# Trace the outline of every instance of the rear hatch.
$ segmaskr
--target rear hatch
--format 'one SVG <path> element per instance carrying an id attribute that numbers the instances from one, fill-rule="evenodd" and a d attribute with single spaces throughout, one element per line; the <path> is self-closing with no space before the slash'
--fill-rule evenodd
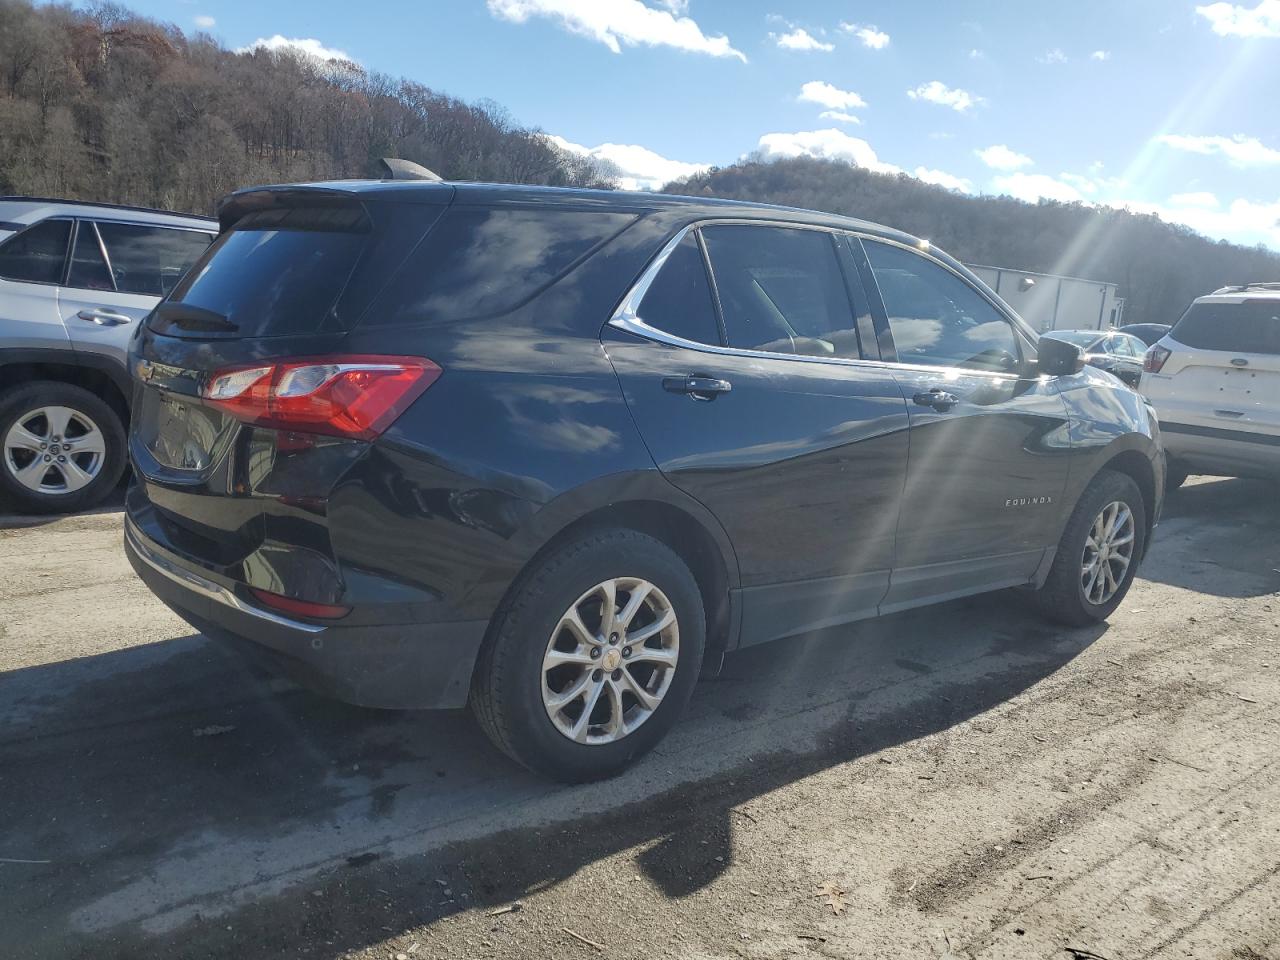
<path id="1" fill-rule="evenodd" d="M 1171 351 L 1158 371 L 1148 372 L 1143 381 L 1143 390 L 1156 406 L 1162 420 L 1167 422 L 1280 435 L 1280 298 L 1243 296 L 1194 302 L 1170 333 L 1151 351 L 1158 356 L 1165 349 Z"/>
<path id="2" fill-rule="evenodd" d="M 339 477 L 367 452 L 369 440 L 424 389 L 434 370 L 428 362 L 402 364 L 395 358 L 344 355 L 343 342 L 373 299 L 439 217 L 452 195 L 452 187 L 419 190 L 413 202 L 369 203 L 358 193 L 326 188 L 274 188 L 237 193 L 221 208 L 221 235 L 138 331 L 129 353 L 136 383 L 129 449 L 141 484 L 130 496 L 130 517 L 145 533 L 172 552 L 233 579 L 249 581 L 282 594 L 336 596 L 341 587 L 324 526 L 326 499 Z M 290 564 L 272 563 L 272 550 L 290 552 Z M 309 583 L 281 583 L 286 568 Z"/>

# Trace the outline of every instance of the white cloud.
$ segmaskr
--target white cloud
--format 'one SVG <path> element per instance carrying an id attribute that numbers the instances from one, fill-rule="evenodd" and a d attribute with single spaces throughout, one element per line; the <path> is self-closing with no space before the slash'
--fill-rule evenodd
<path id="1" fill-rule="evenodd" d="M 969 51 L 968 56 L 970 59 L 977 60 L 985 59 L 986 55 L 984 51 L 978 48 L 974 48 Z"/>
<path id="2" fill-rule="evenodd" d="M 834 48 L 834 44 L 821 41 L 809 34 L 805 29 L 797 27 L 789 32 L 781 35 L 769 35 L 776 39 L 777 46 L 784 49 L 803 51 L 814 51 L 831 52 Z"/>
<path id="3" fill-rule="evenodd" d="M 1177 135 L 1158 135 L 1157 141 L 1178 150 L 1205 155 L 1219 154 L 1226 157 L 1235 166 L 1262 166 L 1280 164 L 1280 151 L 1266 146 L 1256 138 L 1238 134 L 1233 137 Z"/>
<path id="4" fill-rule="evenodd" d="M 592 157 L 612 164 L 619 173 L 619 187 L 629 190 L 656 190 L 670 181 L 703 172 L 709 168 L 708 164 L 689 163 L 670 159 L 642 146 L 636 145 L 605 143 L 595 147 L 587 147 L 567 140 L 558 136 L 551 135 L 546 138 L 566 152 Z"/>
<path id="5" fill-rule="evenodd" d="M 1068 56 L 1059 48 L 1054 48 L 1037 57 L 1038 62 L 1044 64 L 1063 64 L 1068 62 Z"/>
<path id="6" fill-rule="evenodd" d="M 1000 171 L 1014 171 L 1032 165 L 1034 161 L 1028 156 L 1017 152 L 1002 144 L 998 144 L 974 152 L 987 166 Z"/>
<path id="7" fill-rule="evenodd" d="M 1081 193 L 1087 195 L 1092 195 L 1097 193 L 1103 184 L 1088 177 L 1077 174 L 1069 173 L 1062 173 L 1058 176 L 1062 182 L 1068 184 L 1076 189 Z"/>
<path id="8" fill-rule="evenodd" d="M 1215 208 L 1186 204 L 1174 206 L 1141 202 L 1118 202 L 1111 205 L 1128 209 L 1134 212 L 1154 214 L 1169 222 L 1178 223 L 1211 237 L 1226 238 L 1238 243 L 1264 243 L 1274 250 L 1280 251 L 1280 197 L 1273 203 L 1236 199 L 1224 208 L 1220 204 Z M 1203 199 L 1206 195 L 1191 194 Z"/>
<path id="9" fill-rule="evenodd" d="M 196 15 L 193 21 L 196 27 L 202 30 L 209 30 L 216 26 L 216 21 L 214 17 L 207 15 Z"/>
<path id="10" fill-rule="evenodd" d="M 797 99 L 804 101 L 813 102 L 833 110 L 847 110 L 867 107 L 866 103 L 860 95 L 855 92 L 843 90 L 823 81 L 812 81 L 804 83 Z"/>
<path id="11" fill-rule="evenodd" d="M 1111 59 L 1111 52 L 1108 50 L 1095 50 L 1089 55 L 1092 60 L 1103 62 L 1107 61 Z"/>
<path id="12" fill-rule="evenodd" d="M 965 193 L 974 193 L 973 183 L 968 179 L 955 176 L 939 170 L 933 170 L 920 166 L 915 169 L 914 176 L 926 183 L 938 185 L 953 190 Z"/>
<path id="13" fill-rule="evenodd" d="M 487 8 L 493 16 L 516 23 L 523 23 L 534 16 L 553 19 L 570 32 L 601 42 L 615 53 L 620 53 L 623 46 L 663 46 L 720 57 L 735 57 L 746 63 L 747 57 L 732 46 L 726 35 L 707 36 L 693 19 L 683 15 L 685 4 L 665 2 L 664 9 L 653 8 L 638 0 L 487 0 Z"/>
<path id="14" fill-rule="evenodd" d="M 819 114 L 820 119 L 827 119 L 834 120 L 838 122 L 854 124 L 861 124 L 861 119 L 855 115 L 836 110 L 826 110 Z"/>
<path id="15" fill-rule="evenodd" d="M 879 30 L 874 26 L 860 26 L 856 23 L 840 22 L 840 29 L 855 36 L 868 48 L 878 50 L 883 49 L 890 44 L 890 36 L 886 33 Z"/>
<path id="16" fill-rule="evenodd" d="M 1216 209 L 1221 205 L 1215 194 L 1205 191 L 1176 194 L 1170 197 L 1169 204 L 1176 207 L 1192 207 L 1206 209 Z"/>
<path id="17" fill-rule="evenodd" d="M 301 54 L 325 61 L 340 61 L 356 63 L 353 57 L 340 49 L 327 47 L 316 38 L 287 38 L 277 33 L 269 38 L 259 38 L 246 46 L 236 49 L 236 53 L 248 53 L 258 50 L 277 52 L 286 51 L 297 54 Z"/>
<path id="18" fill-rule="evenodd" d="M 918 99 L 949 107 L 958 112 L 965 112 L 976 105 L 984 102 L 983 98 L 974 95 L 962 89 L 948 87 L 940 81 L 934 80 L 907 91 L 907 95 L 912 99 Z"/>
<path id="19" fill-rule="evenodd" d="M 1055 200 L 1065 202 L 1078 202 L 1085 199 L 1077 188 L 1060 180 L 1044 174 L 1029 174 L 1021 172 L 994 178 L 994 186 L 1000 192 L 1027 202 L 1035 202 L 1041 199 Z"/>
<path id="20" fill-rule="evenodd" d="M 828 159 L 844 160 L 854 165 L 878 172 L 895 174 L 903 172 L 899 167 L 880 161 L 875 152 L 865 140 L 853 137 L 835 128 L 791 133 L 772 133 L 761 136 L 758 143 L 760 152 L 767 158 L 806 156 Z"/>
<path id="21" fill-rule="evenodd" d="M 1250 8 L 1244 5 L 1221 2 L 1196 7 L 1196 13 L 1208 20 L 1214 32 L 1222 36 L 1259 37 L 1280 37 L 1280 0 L 1262 0 L 1254 7 Z"/>

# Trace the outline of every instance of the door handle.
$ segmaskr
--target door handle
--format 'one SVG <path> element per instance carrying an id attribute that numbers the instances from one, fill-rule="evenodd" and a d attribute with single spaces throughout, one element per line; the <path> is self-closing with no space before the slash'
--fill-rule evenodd
<path id="1" fill-rule="evenodd" d="M 959 398 L 953 394 L 935 387 L 926 392 L 916 393 L 913 397 L 913 402 L 918 405 L 931 407 L 940 412 L 946 412 L 960 402 Z"/>
<path id="2" fill-rule="evenodd" d="M 669 392 L 682 393 L 689 395 L 698 400 L 711 400 L 720 394 L 730 392 L 732 388 L 730 381 L 715 378 L 689 375 L 678 377 L 665 377 L 662 382 L 663 388 Z"/>
<path id="3" fill-rule="evenodd" d="M 76 315 L 79 319 L 105 326 L 112 326 L 130 323 L 132 318 L 124 314 L 100 308 L 80 310 Z"/>

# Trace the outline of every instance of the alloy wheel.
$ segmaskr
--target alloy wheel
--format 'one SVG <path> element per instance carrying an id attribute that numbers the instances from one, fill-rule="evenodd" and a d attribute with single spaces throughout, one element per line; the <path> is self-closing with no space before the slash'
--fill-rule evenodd
<path id="1" fill-rule="evenodd" d="M 679 628 L 674 608 L 658 586 L 639 578 L 619 577 L 601 582 L 580 596 L 560 618 L 548 642 L 542 665 L 542 697 L 547 714 L 560 733 L 577 744 L 602 744 L 616 742 L 634 731 L 652 716 L 671 686 L 679 658 Z"/>
<path id="2" fill-rule="evenodd" d="M 1084 548 L 1081 571 L 1081 586 L 1087 601 L 1096 606 L 1104 605 L 1115 596 L 1132 561 L 1135 542 L 1135 527 L 1133 514 L 1128 505 L 1120 501 L 1113 501 L 1102 508 L 1089 531 Z"/>
<path id="3" fill-rule="evenodd" d="M 55 496 L 77 492 L 90 484 L 101 472 L 106 456 L 106 441 L 97 424 L 82 411 L 66 406 L 52 405 L 35 408 L 17 418 L 5 435 L 3 448 L 5 468 L 21 485 L 38 494 Z"/>

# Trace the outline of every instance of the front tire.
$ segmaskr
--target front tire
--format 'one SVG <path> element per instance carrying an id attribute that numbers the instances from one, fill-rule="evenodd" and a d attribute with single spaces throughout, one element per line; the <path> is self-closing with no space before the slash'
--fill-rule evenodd
<path id="1" fill-rule="evenodd" d="M 475 671 L 470 702 L 475 717 L 493 742 L 516 761 L 542 775 L 565 782 L 583 782 L 614 776 L 651 748 L 667 733 L 685 707 L 698 677 L 705 641 L 705 613 L 697 582 L 680 557 L 655 538 L 624 528 L 596 532 L 552 551 L 524 574 L 512 597 L 495 616 Z"/>
<path id="2" fill-rule="evenodd" d="M 1145 506 L 1140 490 L 1130 476 L 1104 469 L 1089 484 L 1072 513 L 1059 543 L 1052 567 L 1044 585 L 1034 595 L 1041 612 L 1050 619 L 1071 626 L 1085 626 L 1104 620 L 1118 607 L 1129 590 L 1144 552 L 1147 533 Z"/>
<path id="3" fill-rule="evenodd" d="M 105 401 L 82 387 L 55 381 L 38 381 L 21 384 L 0 393 L 0 493 L 21 510 L 34 513 L 67 513 L 93 506 L 105 498 L 117 484 L 125 467 L 125 432 L 119 416 Z"/>

